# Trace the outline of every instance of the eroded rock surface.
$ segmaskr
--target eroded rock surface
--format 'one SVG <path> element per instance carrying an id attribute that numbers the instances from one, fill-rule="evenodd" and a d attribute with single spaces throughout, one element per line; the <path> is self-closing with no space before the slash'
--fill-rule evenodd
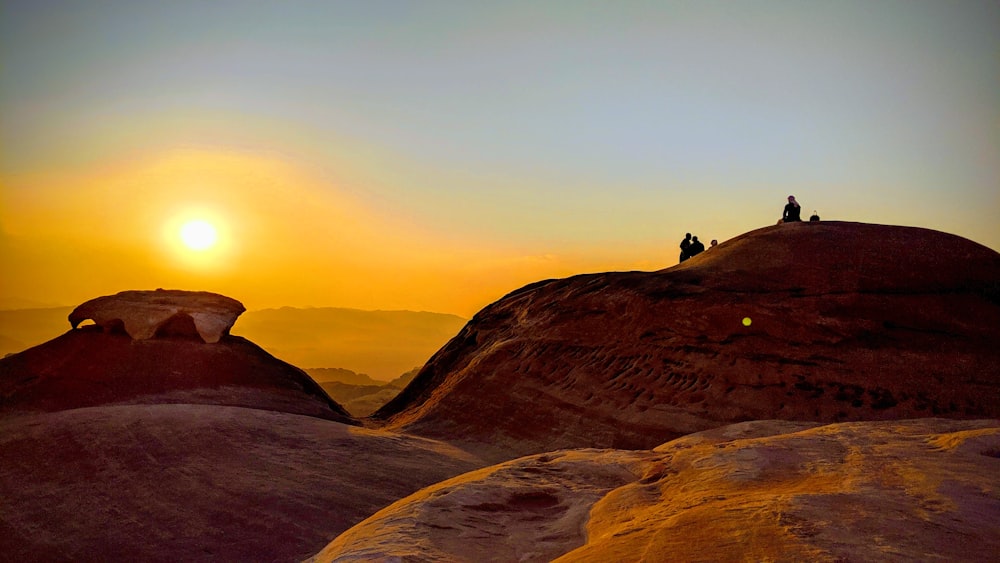
<path id="1" fill-rule="evenodd" d="M 0 412 L 0 549 L 4 561 L 32 562 L 79 561 L 205 562 L 230 561 L 301 561 L 320 550 L 337 535 L 384 506 L 421 488 L 483 465 L 477 459 L 441 442 L 350 426 L 310 416 L 215 405 L 161 404 L 96 407 L 12 416 Z"/>
<path id="2" fill-rule="evenodd" d="M 681 435 L 744 420 L 777 419 L 826 422 L 927 417 L 992 418 L 1000 416 L 1000 253 L 965 239 L 928 229 L 821 221 L 768 227 L 739 236 L 675 267 L 656 272 L 611 272 L 540 282 L 514 292 L 484 309 L 422 368 L 415 380 L 395 399 L 374 415 L 392 428 L 432 437 L 460 440 L 492 450 L 497 461 L 526 454 L 576 447 L 650 448 Z"/>
<path id="3" fill-rule="evenodd" d="M 385 508 L 332 541 L 313 561 L 710 561 L 992 561 L 1000 551 L 1000 421 L 922 420 L 821 425 L 780 421 L 749 422 L 688 436 L 651 450 L 567 450 L 532 456 L 472 472 L 420 491 Z"/>
<path id="4" fill-rule="evenodd" d="M 154 291 L 124 291 L 114 295 L 95 298 L 80 305 L 68 317 L 73 329 L 89 318 L 106 331 L 124 330 L 133 340 L 146 340 L 158 335 L 199 336 L 205 343 L 217 343 L 223 335 L 228 334 L 236 319 L 246 310 L 240 301 L 214 293 L 158 289 Z"/>

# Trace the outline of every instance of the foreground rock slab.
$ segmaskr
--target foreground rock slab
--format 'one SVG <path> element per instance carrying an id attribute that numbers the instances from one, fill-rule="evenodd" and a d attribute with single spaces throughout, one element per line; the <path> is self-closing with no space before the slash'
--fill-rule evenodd
<path id="1" fill-rule="evenodd" d="M 441 442 L 360 428 L 309 416 L 234 407 L 178 404 L 110 406 L 0 417 L 0 552 L 5 560 L 22 562 L 91 561 L 300 561 L 314 553 L 347 528 L 390 503 L 423 487 L 483 465 L 481 461 Z"/>
<path id="2" fill-rule="evenodd" d="M 778 421 L 748 422 L 687 436 L 649 451 L 569 450 L 531 456 L 468 473 L 420 491 L 385 508 L 337 538 L 311 561 L 411 560 L 416 561 L 908 561 L 992 561 L 1000 549 L 1000 420 L 966 421 L 923 419 L 888 422 L 863 422 L 826 425 Z"/>

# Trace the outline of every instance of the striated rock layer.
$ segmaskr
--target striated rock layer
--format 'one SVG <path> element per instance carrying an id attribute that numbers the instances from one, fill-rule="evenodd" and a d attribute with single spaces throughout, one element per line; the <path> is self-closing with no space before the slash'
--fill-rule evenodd
<path id="1" fill-rule="evenodd" d="M 238 316 L 246 310 L 239 301 L 213 293 L 158 289 L 154 291 L 124 291 L 114 295 L 95 298 L 80 305 L 69 314 L 69 321 L 74 329 L 84 321 L 90 319 L 107 332 L 122 330 L 135 340 L 146 340 L 159 335 L 200 337 L 205 343 L 215 343 L 224 335 L 228 334 Z"/>
<path id="2" fill-rule="evenodd" d="M 920 420 L 820 425 L 779 421 L 748 422 L 685 437 L 651 450 L 568 450 L 526 457 L 456 477 L 420 491 L 385 508 L 337 538 L 310 561 L 670 561 L 993 561 L 1000 548 L 1000 421 Z"/>
<path id="3" fill-rule="evenodd" d="M 759 419 L 839 421 L 925 417 L 1000 418 L 1000 268 L 1000 256 L 995 251 L 959 237 L 925 229 L 840 222 L 785 224 L 749 232 L 672 268 L 656 272 L 601 273 L 536 283 L 514 292 L 479 312 L 466 327 L 425 365 L 413 383 L 373 416 L 392 429 L 467 442 L 498 459 L 568 447 L 648 448 L 681 435 L 734 422 Z"/>

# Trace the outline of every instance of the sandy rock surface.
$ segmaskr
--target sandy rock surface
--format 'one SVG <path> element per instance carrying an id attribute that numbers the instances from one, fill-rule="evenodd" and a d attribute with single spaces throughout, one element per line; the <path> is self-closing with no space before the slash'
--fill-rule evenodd
<path id="1" fill-rule="evenodd" d="M 236 407 L 176 404 L 111 406 L 0 417 L 0 550 L 4 560 L 26 562 L 85 561 L 299 561 L 315 553 L 342 531 L 395 500 L 426 486 L 483 465 L 482 461 L 437 441 L 360 428 L 314 417 Z"/>
<path id="2" fill-rule="evenodd" d="M 927 417 L 982 418 L 1000 415 L 1000 254 L 970 241 L 927 229 L 822 221 L 769 227 L 742 235 L 677 266 L 657 272 L 601 273 L 536 283 L 512 293 L 482 311 L 424 367 L 402 394 L 373 415 L 392 429 L 477 444 L 496 460 L 568 447 L 648 448 L 685 434 L 744 420 L 775 419 L 834 422 L 839 421 Z"/>
<path id="3" fill-rule="evenodd" d="M 922 420 L 821 425 L 775 421 L 750 422 L 685 437 L 649 451 L 569 450 L 528 457 L 465 474 L 402 499 L 344 533 L 317 555 L 315 561 L 403 560 L 426 561 L 992 561 L 1000 549 L 1000 421 Z"/>
<path id="4" fill-rule="evenodd" d="M 214 293 L 158 289 L 154 291 L 124 291 L 114 295 L 95 298 L 80 305 L 68 316 L 73 329 L 89 318 L 106 331 L 122 329 L 134 340 L 144 340 L 152 338 L 160 331 L 173 335 L 197 336 L 207 343 L 215 343 L 230 330 L 238 316 L 246 310 L 240 301 Z"/>

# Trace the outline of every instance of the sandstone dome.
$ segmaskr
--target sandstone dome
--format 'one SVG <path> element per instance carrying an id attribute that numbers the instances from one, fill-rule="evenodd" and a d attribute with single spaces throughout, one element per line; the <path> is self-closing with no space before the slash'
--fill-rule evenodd
<path id="1" fill-rule="evenodd" d="M 1000 265 L 997 252 L 957 236 L 920 228 L 840 222 L 816 222 L 773 226 L 743 234 L 677 266 L 654 272 L 619 272 L 582 275 L 532 284 L 512 293 L 479 312 L 454 339 L 433 356 L 406 390 L 372 416 L 390 428 L 437 438 L 450 437 L 495 453 L 495 459 L 571 447 L 649 448 L 682 435 L 740 421 L 770 419 L 827 422 L 925 417 L 1000 418 Z"/>
<path id="2" fill-rule="evenodd" d="M 73 329 L 48 342 L 0 360 L 0 411 L 52 411 L 113 404 L 149 404 L 182 403 L 240 406 L 315 416 L 352 424 L 358 423 L 302 370 L 275 358 L 248 340 L 227 334 L 243 307 L 238 301 L 212 293 L 156 290 L 126 292 L 90 300 L 68 316 Z M 79 326 L 84 319 L 93 319 L 96 324 Z"/>

